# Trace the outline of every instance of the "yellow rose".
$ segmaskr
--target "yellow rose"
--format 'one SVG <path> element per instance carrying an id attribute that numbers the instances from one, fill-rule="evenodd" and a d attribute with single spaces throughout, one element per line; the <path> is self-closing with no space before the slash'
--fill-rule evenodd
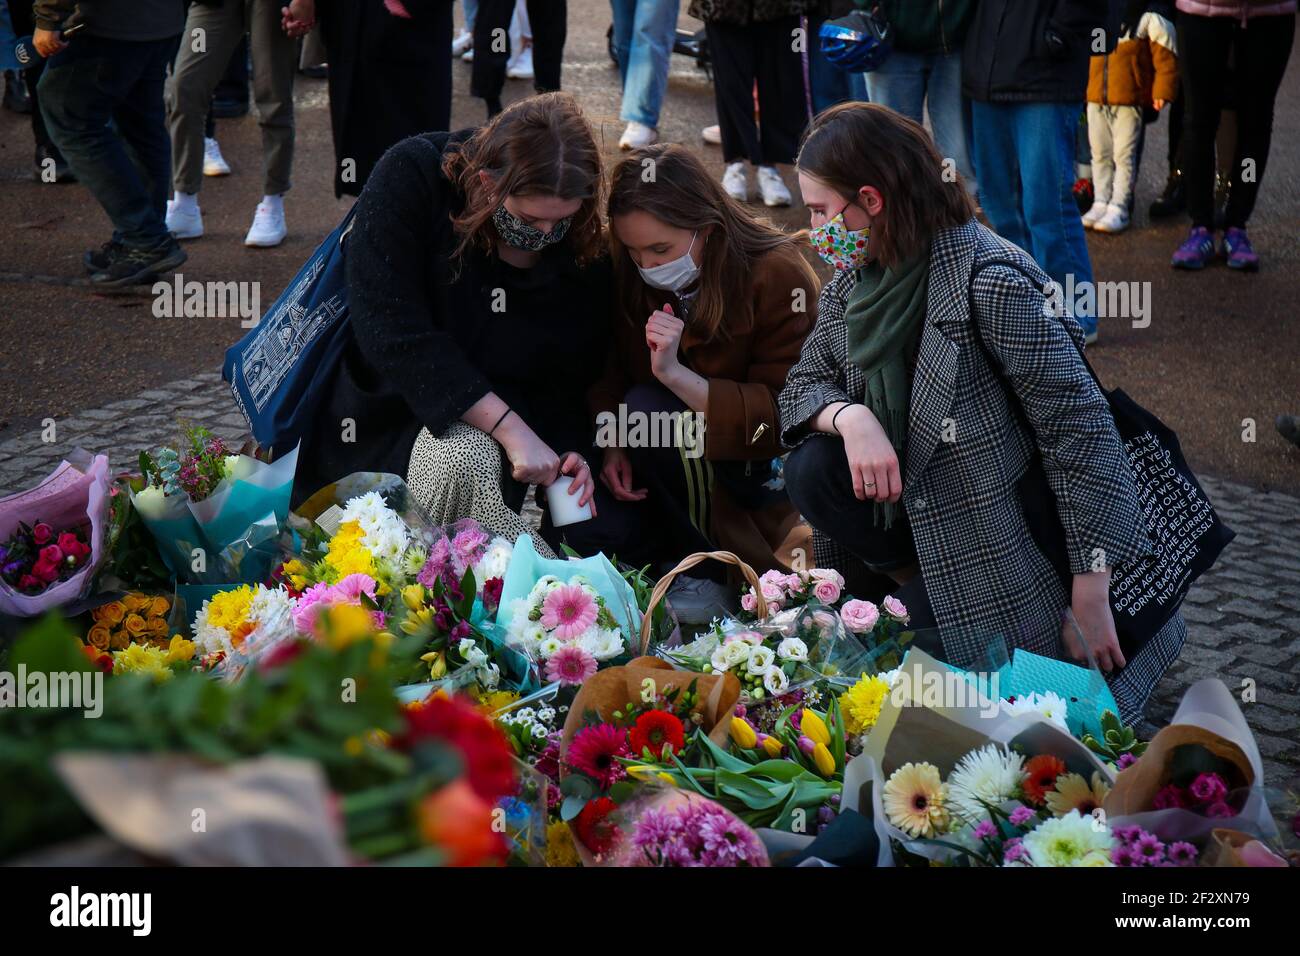
<path id="1" fill-rule="evenodd" d="M 130 593 L 123 599 L 123 603 L 127 612 L 138 612 L 147 609 L 151 602 L 150 598 L 142 594 L 136 593 Z"/>
<path id="2" fill-rule="evenodd" d="M 128 634 L 133 638 L 142 636 L 146 631 L 147 625 L 143 617 L 136 613 L 132 612 L 126 616 L 123 626 Z"/>
<path id="3" fill-rule="evenodd" d="M 120 602 L 114 601 L 95 609 L 92 615 L 95 621 L 113 627 L 121 623 L 126 613 L 124 605 Z"/>
<path id="4" fill-rule="evenodd" d="M 147 622 L 152 637 L 166 639 L 169 635 L 170 629 L 166 620 L 162 618 L 154 618 Z"/>
<path id="5" fill-rule="evenodd" d="M 86 639 L 88 643 L 99 651 L 104 652 L 108 650 L 111 638 L 111 630 L 106 624 L 98 623 L 91 627 Z"/>
<path id="6" fill-rule="evenodd" d="M 157 596 L 152 599 L 149 611 L 150 617 L 160 618 L 165 616 L 170 609 L 170 602 L 165 596 Z"/>
<path id="7" fill-rule="evenodd" d="M 110 648 L 114 651 L 118 651 L 125 650 L 132 642 L 129 634 L 124 630 L 118 630 L 111 635 L 110 642 Z"/>

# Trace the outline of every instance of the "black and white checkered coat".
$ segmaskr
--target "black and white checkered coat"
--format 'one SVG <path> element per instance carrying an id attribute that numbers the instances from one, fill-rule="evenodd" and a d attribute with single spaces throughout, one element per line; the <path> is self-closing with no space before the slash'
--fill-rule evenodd
<path id="1" fill-rule="evenodd" d="M 1082 331 L 1072 317 L 1055 316 L 1042 291 L 1049 278 L 1026 253 L 973 220 L 936 236 L 931 245 L 926 316 L 917 357 L 903 467 L 903 502 L 912 528 L 925 585 L 950 661 L 973 662 L 990 636 L 1003 635 L 1015 646 L 1049 656 L 1060 655 L 1061 612 L 1070 602 L 1054 568 L 1033 542 L 1015 486 L 1039 452 L 1064 526 L 1071 573 L 1086 573 L 1098 561 L 1115 566 L 1150 552 L 1133 477 L 1107 401 L 1081 361 Z M 854 276 L 840 271 L 821 291 L 817 322 L 779 398 L 784 443 L 793 448 L 808 435 L 808 422 L 830 401 L 862 401 L 865 384 L 860 369 L 848 362 L 844 307 Z M 1186 628 L 1178 614 L 1109 682 L 1126 720 L 1136 719 L 1156 682 L 1181 649 Z M 817 564 L 845 569 L 858 560 L 819 532 L 814 541 Z M 1028 275 L 1004 265 L 989 265 L 970 280 L 976 266 L 998 259 L 1018 263 Z M 1009 405 L 1008 384 L 1024 414 Z"/>

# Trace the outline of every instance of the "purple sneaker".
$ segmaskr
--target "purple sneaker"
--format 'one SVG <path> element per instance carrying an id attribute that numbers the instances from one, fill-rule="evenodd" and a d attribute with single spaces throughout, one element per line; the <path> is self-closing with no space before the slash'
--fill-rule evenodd
<path id="1" fill-rule="evenodd" d="M 1229 268 L 1250 272 L 1259 271 L 1259 257 L 1253 250 L 1245 229 L 1235 227 L 1227 229 L 1222 240 L 1221 253 Z"/>
<path id="2" fill-rule="evenodd" d="M 1193 227 L 1185 240 L 1172 256 L 1171 266 L 1178 269 L 1197 270 L 1203 269 L 1214 254 L 1214 243 L 1211 231 L 1205 227 Z"/>

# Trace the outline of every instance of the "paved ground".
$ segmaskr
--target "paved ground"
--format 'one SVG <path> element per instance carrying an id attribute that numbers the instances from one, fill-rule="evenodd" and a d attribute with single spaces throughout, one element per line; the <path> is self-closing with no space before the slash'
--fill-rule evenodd
<path id="1" fill-rule="evenodd" d="M 1256 682 L 1256 702 L 1243 705 L 1267 760 L 1270 785 L 1300 780 L 1300 454 L 1275 435 L 1271 418 L 1280 411 L 1300 412 L 1300 358 L 1293 312 L 1300 255 L 1300 190 L 1293 172 L 1300 157 L 1300 73 L 1293 66 L 1283 84 L 1270 164 L 1252 230 L 1266 266 L 1258 276 L 1237 276 L 1220 267 L 1195 276 L 1172 273 L 1166 263 L 1184 228 L 1182 221 L 1151 227 L 1141 212 L 1134 232 L 1089 240 L 1097 279 L 1149 282 L 1152 322 L 1140 330 L 1119 319 L 1102 323 L 1102 345 L 1090 353 L 1106 384 L 1122 386 L 1179 431 L 1189 458 L 1238 539 L 1190 595 L 1186 608 L 1191 634 L 1188 649 L 1158 690 L 1150 715 L 1157 724 L 1166 721 L 1189 682 L 1211 675 L 1238 689 L 1246 678 Z M 8 229 L 0 248 L 0 495 L 30 485 L 76 445 L 110 453 L 115 466 L 130 466 L 137 451 L 175 436 L 177 418 L 203 423 L 233 439 L 243 426 L 216 373 L 225 348 L 242 334 L 237 319 L 155 319 L 148 290 L 118 296 L 98 295 L 81 283 L 80 255 L 108 235 L 106 218 L 81 187 L 45 185 L 32 180 L 26 119 L 0 110 L 0 218 Z M 347 207 L 332 197 L 330 137 L 324 83 L 299 77 L 296 185 L 286 201 L 291 237 L 277 250 L 247 250 L 240 243 L 260 194 L 258 129 L 254 117 L 219 122 L 218 135 L 236 174 L 207 182 L 201 195 L 208 235 L 189 246 L 186 279 L 259 281 L 264 308 Z M 583 101 L 612 157 L 619 132 L 617 75 L 604 52 L 608 7 L 602 0 L 572 0 L 564 82 Z M 700 128 L 714 120 L 711 86 L 692 62 L 676 56 L 662 128 L 663 138 L 698 145 Z M 1163 180 L 1164 122 L 1151 129 L 1138 195 L 1142 211 Z M 469 66 L 457 63 L 454 124 L 480 122 L 483 108 L 465 95 Z M 784 226 L 806 226 L 806 214 L 798 206 L 775 216 Z M 717 148 L 700 146 L 702 154 L 720 174 L 721 157 Z M 507 96 L 527 96 L 529 85 L 512 80 Z M 54 442 L 43 441 L 42 422 L 55 420 Z M 1255 442 L 1242 440 L 1245 419 L 1255 421 Z M 699 26 L 683 14 L 682 26 Z"/>

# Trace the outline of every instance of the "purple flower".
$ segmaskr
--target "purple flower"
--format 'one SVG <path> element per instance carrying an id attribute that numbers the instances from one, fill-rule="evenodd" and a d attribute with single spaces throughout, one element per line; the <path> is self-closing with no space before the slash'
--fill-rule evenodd
<path id="1" fill-rule="evenodd" d="M 1131 766 L 1137 762 L 1137 758 L 1130 753 L 1126 752 L 1120 756 L 1117 762 L 1117 769 L 1121 771 Z"/>
<path id="2" fill-rule="evenodd" d="M 703 845 L 705 866 L 721 866 L 755 865 L 762 857 L 762 849 L 752 831 L 737 818 L 719 806 L 711 804 L 701 804 L 695 815 L 693 830 L 698 833 Z"/>
<path id="3" fill-rule="evenodd" d="M 1120 826 L 1112 829 L 1112 835 L 1123 844 L 1127 845 L 1134 843 L 1146 833 L 1140 826 L 1134 825 Z"/>
<path id="4" fill-rule="evenodd" d="M 1022 838 L 1018 837 L 1014 837 L 1005 842 L 1003 849 L 1004 857 L 1004 862 L 1011 863 L 1017 862 L 1022 860 L 1028 855 L 1022 843 Z"/>
<path id="5" fill-rule="evenodd" d="M 982 840 L 992 836 L 996 833 L 996 828 L 992 822 L 987 819 L 983 819 L 975 827 L 973 833 L 974 838 L 978 840 Z"/>
<path id="6" fill-rule="evenodd" d="M 1185 807 L 1187 803 L 1183 790 L 1175 785 L 1169 784 L 1160 789 L 1153 798 L 1153 808 L 1159 810 Z"/>
<path id="7" fill-rule="evenodd" d="M 1027 823 L 1035 818 L 1036 814 L 1031 808 L 1021 804 L 1011 811 L 1009 819 L 1011 823 L 1016 826 L 1023 826 Z"/>
<path id="8" fill-rule="evenodd" d="M 1112 861 L 1116 867 L 1129 867 L 1141 865 L 1135 861 L 1133 848 L 1126 844 L 1119 844 L 1112 849 L 1111 856 Z"/>
<path id="9" fill-rule="evenodd" d="M 1227 787 L 1221 776 L 1216 773 L 1201 773 L 1193 781 L 1190 787 L 1190 792 L 1198 803 L 1209 804 L 1221 802 L 1227 793 Z"/>
<path id="10" fill-rule="evenodd" d="M 1170 861 L 1179 866 L 1187 866 L 1194 865 L 1198 856 L 1198 850 L 1193 844 L 1183 841 L 1179 841 L 1171 844 L 1168 848 L 1167 854 Z"/>
<path id="11" fill-rule="evenodd" d="M 1228 804 L 1222 801 L 1218 801 L 1205 808 L 1204 815 L 1210 818 L 1228 818 L 1236 815 L 1236 811 Z"/>
<path id="12" fill-rule="evenodd" d="M 1136 858 L 1148 865 L 1153 865 L 1164 859 L 1166 849 L 1164 844 L 1152 833 L 1144 833 L 1131 847 Z"/>

